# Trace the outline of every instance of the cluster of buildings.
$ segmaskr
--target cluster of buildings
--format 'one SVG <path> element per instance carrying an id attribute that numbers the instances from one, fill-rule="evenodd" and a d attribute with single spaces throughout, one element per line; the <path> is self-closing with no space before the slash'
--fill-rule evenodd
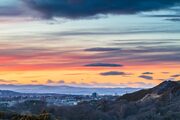
<path id="1" fill-rule="evenodd" d="M 92 95 L 67 95 L 51 94 L 23 94 L 11 95 L 1 96 L 0 94 L 0 106 L 1 108 L 6 107 L 11 107 L 15 105 L 16 104 L 22 103 L 26 101 L 33 100 L 38 100 L 43 101 L 47 103 L 47 105 L 64 106 L 69 106 L 76 105 L 81 102 L 85 101 L 98 100 L 105 98 L 105 99 L 112 98 L 112 96 L 101 96 L 96 93 L 92 93 Z"/>

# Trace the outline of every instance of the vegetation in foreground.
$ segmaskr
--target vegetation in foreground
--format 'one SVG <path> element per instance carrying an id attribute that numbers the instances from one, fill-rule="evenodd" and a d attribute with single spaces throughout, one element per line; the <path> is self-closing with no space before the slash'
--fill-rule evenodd
<path id="1" fill-rule="evenodd" d="M 64 106 L 60 107 L 56 106 L 47 106 L 45 102 L 41 101 L 27 101 L 23 103 L 14 106 L 10 108 L 3 109 L 1 108 L 3 112 L 0 113 L 0 119 L 3 120 L 180 120 L 180 83 L 172 81 L 166 81 L 153 88 L 145 90 L 141 90 L 133 93 L 124 95 L 113 101 L 107 100 L 102 100 L 86 102 L 81 103 L 75 106 Z"/>

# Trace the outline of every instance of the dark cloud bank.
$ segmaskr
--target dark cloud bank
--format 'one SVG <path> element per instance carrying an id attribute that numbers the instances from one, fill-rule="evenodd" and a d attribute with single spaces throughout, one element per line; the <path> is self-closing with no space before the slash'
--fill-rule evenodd
<path id="1" fill-rule="evenodd" d="M 139 12 L 150 11 L 168 8 L 173 6 L 180 2 L 180 0 L 21 0 L 30 8 L 38 12 L 45 18 L 62 17 L 69 18 L 73 18 L 73 19 L 92 16 L 99 14 L 134 14 Z"/>

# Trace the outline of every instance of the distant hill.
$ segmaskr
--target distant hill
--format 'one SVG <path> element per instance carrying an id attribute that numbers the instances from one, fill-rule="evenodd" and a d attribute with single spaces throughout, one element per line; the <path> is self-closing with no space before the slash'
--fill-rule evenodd
<path id="1" fill-rule="evenodd" d="M 0 85 L 0 90 L 9 90 L 22 93 L 50 93 L 61 94 L 65 94 L 82 95 L 89 95 L 93 93 L 93 92 L 97 92 L 98 94 L 105 95 L 112 95 L 116 94 L 121 95 L 128 93 L 132 93 L 133 92 L 142 89 L 140 88 L 90 88 L 80 87 L 64 86 L 55 86 L 39 85 Z"/>
<path id="2" fill-rule="evenodd" d="M 49 120 L 80 120 L 180 120 L 180 82 L 172 81 L 166 81 L 152 88 L 148 89 L 141 90 L 123 95 L 116 99 L 105 99 L 82 102 L 77 105 L 73 106 L 46 106 L 42 101 L 37 103 L 33 101 L 25 103 L 11 109 L 16 109 L 14 110 L 22 109 L 22 114 L 21 112 L 14 114 L 14 112 L 10 114 L 9 112 L 1 113 L 0 114 L 5 120 L 13 118 L 13 120 L 20 120 L 20 118 L 34 118 L 31 120 L 36 120 L 35 117 L 42 117 L 41 110 L 38 111 L 38 108 L 42 107 L 44 111 L 43 116 L 47 117 L 47 115 L 53 119 L 46 119 Z M 37 109 L 38 115 L 34 116 L 29 115 L 35 112 L 33 111 Z M 23 113 L 28 109 L 28 116 Z M 36 119 L 39 120 L 41 119 Z"/>
<path id="3" fill-rule="evenodd" d="M 11 96 L 20 95 L 20 93 L 12 91 L 6 90 L 0 90 L 0 96 Z"/>

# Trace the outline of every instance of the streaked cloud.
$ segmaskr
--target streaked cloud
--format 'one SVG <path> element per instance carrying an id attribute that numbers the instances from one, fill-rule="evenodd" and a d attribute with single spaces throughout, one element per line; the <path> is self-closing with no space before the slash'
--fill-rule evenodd
<path id="1" fill-rule="evenodd" d="M 141 78 L 148 80 L 153 80 L 153 77 L 152 76 L 142 75 L 138 77 Z"/>
<path id="2" fill-rule="evenodd" d="M 124 66 L 120 64 L 106 63 L 90 63 L 92 64 L 87 64 L 84 66 L 89 67 L 120 67 Z"/>
<path id="3" fill-rule="evenodd" d="M 167 20 L 175 22 L 180 22 L 180 16 L 177 18 L 170 18 L 165 20 Z"/>
<path id="4" fill-rule="evenodd" d="M 169 74 L 171 72 L 161 72 L 164 74 Z"/>
<path id="5" fill-rule="evenodd" d="M 4 83 L 7 84 L 12 83 L 16 83 L 18 81 L 16 80 L 10 80 L 0 79 L 0 83 Z"/>
<path id="6" fill-rule="evenodd" d="M 145 72 L 141 74 L 148 74 L 146 75 L 150 74 L 150 75 L 155 73 L 152 72 Z"/>
<path id="7" fill-rule="evenodd" d="M 121 86 L 135 85 L 150 86 L 150 84 L 157 84 L 161 79 L 178 77 L 177 72 L 180 67 L 180 40 L 180 25 L 176 22 L 170 22 L 179 20 L 179 9 L 174 7 L 179 5 L 177 0 L 139 0 L 133 1 L 121 0 L 123 1 L 116 0 L 112 1 L 104 0 L 39 0 L 4 0 L 0 2 L 0 22 L 1 26 L 0 37 L 0 71 L 4 73 L 1 78 L 6 78 L 6 81 L 0 80 L 3 82 L 12 83 L 11 78 L 15 77 L 19 83 L 23 83 L 59 85 L 69 84 L 73 84 L 81 86 L 108 86 L 108 84 L 114 86 Z M 26 72 L 26 75 L 13 75 L 19 72 Z M 146 79 L 145 83 L 138 81 L 142 81 Z M 141 74 L 141 78 L 136 76 Z M 127 82 L 133 80 L 133 83 Z M 131 1 L 131 5 L 127 4 Z M 10 75 L 10 73 L 15 73 Z"/>
<path id="8" fill-rule="evenodd" d="M 170 76 L 174 78 L 180 77 L 180 74 L 176 74 L 174 75 Z"/>
<path id="9" fill-rule="evenodd" d="M 115 51 L 122 50 L 119 48 L 112 48 L 98 47 L 94 47 L 96 48 L 91 48 L 85 49 L 85 51 L 94 52 L 102 52 Z"/>
<path id="10" fill-rule="evenodd" d="M 158 12 L 154 14 L 148 15 L 146 16 L 150 17 L 154 17 L 159 18 L 157 17 L 162 18 L 163 18 L 168 21 L 177 22 L 179 22 L 180 20 L 179 21 L 180 17 L 180 11 L 179 13 L 180 9 L 180 6 L 178 5 L 173 7 L 172 7 L 168 9 L 168 12 L 167 10 L 163 12 L 158 13 L 160 12 Z"/>
<path id="11" fill-rule="evenodd" d="M 105 76 L 113 76 L 120 75 L 122 76 L 127 75 L 131 75 L 129 74 L 124 72 L 114 71 L 108 71 L 110 72 L 106 72 L 100 73 L 100 75 Z"/>

